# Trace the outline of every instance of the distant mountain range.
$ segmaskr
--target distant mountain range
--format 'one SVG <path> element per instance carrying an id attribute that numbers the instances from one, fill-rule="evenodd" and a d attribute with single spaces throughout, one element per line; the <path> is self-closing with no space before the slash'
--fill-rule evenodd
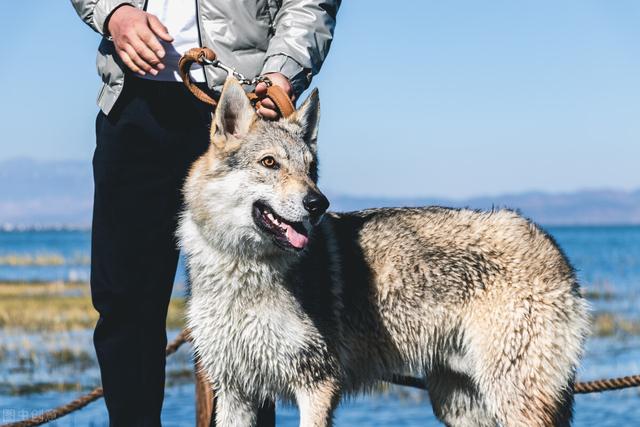
<path id="1" fill-rule="evenodd" d="M 89 227 L 91 219 L 92 197 L 93 187 L 90 161 L 38 161 L 30 159 L 13 159 L 0 162 L 0 227 L 9 228 Z M 337 194 L 329 194 L 333 210 L 340 211 L 354 210 L 369 207 L 435 205 L 484 209 L 503 207 L 517 209 L 536 222 L 547 225 L 607 225 L 640 224 L 640 191 L 585 190 L 561 194 L 537 192 L 476 197 L 465 199 L 450 199 L 421 197 L 409 198 L 361 197 Z"/>
<path id="2" fill-rule="evenodd" d="M 38 161 L 30 159 L 19 158 L 0 162 L 0 224 L 6 228 L 10 226 L 33 227 L 58 227 L 62 226 L 85 227 L 90 226 L 93 188 L 91 161 Z"/>

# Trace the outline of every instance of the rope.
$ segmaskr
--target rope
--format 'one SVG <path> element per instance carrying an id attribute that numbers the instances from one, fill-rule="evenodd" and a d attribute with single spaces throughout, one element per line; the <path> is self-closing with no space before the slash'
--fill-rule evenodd
<path id="1" fill-rule="evenodd" d="M 574 394 L 582 394 L 606 391 L 615 390 L 640 386 L 640 375 L 631 375 L 633 376 L 628 376 L 609 379 L 604 379 L 585 382 L 579 382 L 574 385 Z"/>
<path id="2" fill-rule="evenodd" d="M 88 393 L 70 402 L 31 418 L 24 420 L 1 425 L 0 427 L 30 427 L 39 426 L 67 415 L 84 407 L 103 396 L 103 391 L 102 387 L 97 387 Z M 166 348 L 166 355 L 168 356 L 174 353 L 187 341 L 188 337 L 187 331 L 183 330 Z"/>
<path id="3" fill-rule="evenodd" d="M 622 377 L 596 380 L 585 382 L 578 382 L 574 384 L 574 394 L 584 394 L 609 391 L 635 387 L 640 386 L 640 375 L 633 375 Z M 423 379 L 410 376 L 394 375 L 388 382 L 398 385 L 427 390 L 426 382 Z"/>
<path id="4" fill-rule="evenodd" d="M 0 427 L 32 427 L 39 426 L 57 419 L 76 411 L 84 407 L 103 396 L 103 391 L 102 387 L 98 387 L 88 393 L 66 404 L 48 411 L 40 415 L 21 421 L 0 425 Z M 574 394 L 583 394 L 610 391 L 640 386 L 640 375 L 634 375 L 622 377 L 574 383 Z M 426 382 L 420 378 L 409 376 L 396 375 L 386 381 L 394 384 L 427 390 Z M 168 356 L 176 352 L 189 339 L 188 335 L 188 331 L 184 330 L 166 347 L 166 355 Z"/>

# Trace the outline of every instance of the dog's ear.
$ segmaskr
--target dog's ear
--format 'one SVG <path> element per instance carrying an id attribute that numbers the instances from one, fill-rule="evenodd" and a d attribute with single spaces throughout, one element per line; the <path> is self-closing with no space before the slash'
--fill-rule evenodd
<path id="1" fill-rule="evenodd" d="M 238 138 L 247 134 L 256 116 L 256 114 L 243 88 L 235 78 L 230 77 L 226 81 L 224 86 L 213 118 L 211 130 L 211 142 L 219 146 L 224 145 L 227 139 L 230 135 Z"/>
<path id="2" fill-rule="evenodd" d="M 298 122 L 303 129 L 303 139 L 315 153 L 317 150 L 317 139 L 320 115 L 320 106 L 319 93 L 316 87 L 298 110 L 292 115 L 291 120 Z"/>

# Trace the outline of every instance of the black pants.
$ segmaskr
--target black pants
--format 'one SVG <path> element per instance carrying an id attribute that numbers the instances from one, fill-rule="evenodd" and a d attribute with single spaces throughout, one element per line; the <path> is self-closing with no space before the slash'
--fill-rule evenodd
<path id="1" fill-rule="evenodd" d="M 91 284 L 93 303 L 100 315 L 94 334 L 94 342 L 100 366 L 105 398 L 112 426 L 159 426 L 164 393 L 166 332 L 165 325 L 168 305 L 177 265 L 178 252 L 174 235 L 179 211 L 182 203 L 181 188 L 189 167 L 207 148 L 211 108 L 195 99 L 180 83 L 150 81 L 129 77 L 114 111 L 107 116 L 99 113 L 96 123 L 97 144 L 93 161 L 95 188 L 92 235 Z"/>

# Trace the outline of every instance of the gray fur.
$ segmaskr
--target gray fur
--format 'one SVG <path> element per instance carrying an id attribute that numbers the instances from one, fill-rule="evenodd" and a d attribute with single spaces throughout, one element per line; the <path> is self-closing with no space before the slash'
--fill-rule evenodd
<path id="1" fill-rule="evenodd" d="M 329 426 L 333 410 L 341 395 L 368 391 L 382 378 L 406 372 L 425 376 L 435 414 L 449 426 L 562 426 L 570 424 L 573 380 L 588 326 L 587 306 L 580 295 L 574 272 L 552 239 L 535 225 L 511 211 L 482 212 L 434 207 L 406 209 L 375 209 L 343 214 L 327 213 L 319 226 L 312 227 L 301 204 L 301 196 L 316 186 L 315 145 L 319 107 L 316 94 L 292 118 L 273 123 L 258 120 L 245 109 L 214 123 L 211 150 L 195 163 L 185 186 L 186 205 L 178 234 L 187 256 L 193 289 L 187 316 L 197 354 L 218 395 L 217 420 L 220 426 L 255 424 L 257 407 L 264 398 L 296 400 L 301 410 L 301 426 Z M 278 215 L 290 221 L 303 221 L 310 233 L 309 245 L 299 253 L 278 248 L 252 221 L 251 206 L 255 200 L 266 200 Z M 267 152 L 283 165 L 277 172 L 260 167 L 260 158 Z M 237 83 L 229 82 L 221 98 L 219 111 L 230 111 L 228 92 L 238 90 Z M 242 131 L 228 134 L 218 128 L 225 125 Z"/>

